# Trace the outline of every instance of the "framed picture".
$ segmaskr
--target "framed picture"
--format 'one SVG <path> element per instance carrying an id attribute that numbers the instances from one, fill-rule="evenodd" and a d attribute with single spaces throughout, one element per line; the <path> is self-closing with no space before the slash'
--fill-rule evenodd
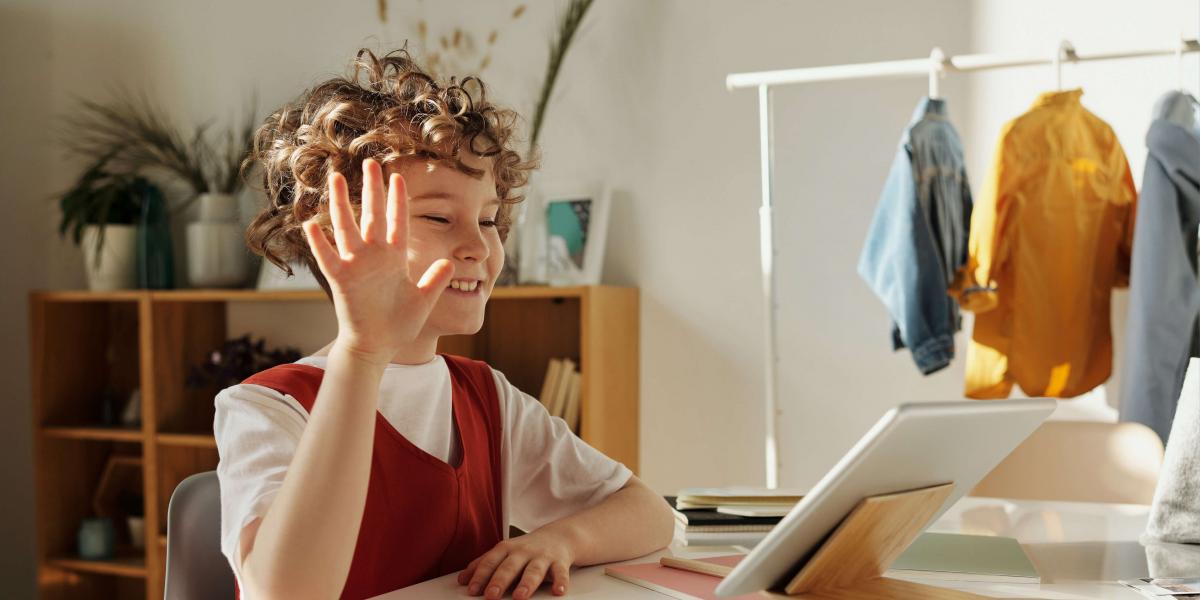
<path id="1" fill-rule="evenodd" d="M 596 285 L 601 282 L 610 204 L 610 193 L 605 185 L 566 185 L 547 185 L 539 192 L 544 245 L 541 252 L 545 270 L 545 282 L 553 286 Z"/>

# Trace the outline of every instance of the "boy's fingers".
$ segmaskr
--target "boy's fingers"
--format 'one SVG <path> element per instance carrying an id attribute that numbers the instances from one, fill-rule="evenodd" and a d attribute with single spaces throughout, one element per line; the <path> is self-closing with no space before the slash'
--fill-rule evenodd
<path id="1" fill-rule="evenodd" d="M 548 562 L 544 559 L 535 559 L 528 564 L 525 568 L 524 573 L 517 587 L 513 593 L 514 600 L 528 600 L 541 585 L 547 572 Z"/>
<path id="2" fill-rule="evenodd" d="M 486 600 L 500 600 L 528 563 L 528 558 L 523 555 L 514 553 L 508 555 L 502 563 L 495 570 L 486 584 L 485 596 Z"/>
<path id="3" fill-rule="evenodd" d="M 302 227 L 305 233 L 309 246 L 320 269 L 327 279 L 332 279 L 333 271 L 339 260 L 337 251 L 331 244 L 324 231 L 315 220 L 304 221 Z"/>
<path id="4" fill-rule="evenodd" d="M 508 553 L 500 548 L 494 548 L 477 559 L 478 563 L 468 585 L 468 594 L 473 596 L 482 594 L 484 591 L 484 586 L 491 578 L 493 572 L 501 563 Z"/>
<path id="5" fill-rule="evenodd" d="M 455 268 L 452 262 L 446 259 L 439 259 L 430 265 L 417 284 L 418 288 L 429 296 L 431 303 L 435 302 L 449 284 L 453 277 L 455 272 Z"/>
<path id="6" fill-rule="evenodd" d="M 341 174 L 334 172 L 329 179 L 329 207 L 334 236 L 340 253 L 343 258 L 347 257 L 360 247 L 362 243 L 361 235 L 356 224 L 350 204 L 346 180 Z"/>
<path id="7" fill-rule="evenodd" d="M 408 212 L 406 183 L 403 177 L 397 173 L 393 173 L 389 178 L 387 209 L 387 242 L 392 245 L 403 249 L 407 248 L 409 216 Z"/>
<path id="8" fill-rule="evenodd" d="M 361 208 L 362 217 L 361 221 L 362 239 L 367 244 L 385 240 L 387 227 L 385 199 L 382 170 L 378 162 L 373 159 L 366 159 L 363 163 L 363 182 Z"/>
<path id="9" fill-rule="evenodd" d="M 460 585 L 464 585 L 469 581 L 479 562 L 480 558 L 478 557 L 472 561 L 458 574 L 458 582 Z"/>
<path id="10" fill-rule="evenodd" d="M 556 562 L 551 565 L 552 585 L 552 594 L 560 596 L 566 594 L 569 577 L 569 568 L 564 564 L 560 562 Z"/>

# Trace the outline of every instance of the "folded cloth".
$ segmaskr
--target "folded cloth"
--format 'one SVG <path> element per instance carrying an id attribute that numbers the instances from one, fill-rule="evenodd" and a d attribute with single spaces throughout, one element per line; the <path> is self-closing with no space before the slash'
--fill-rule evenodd
<path id="1" fill-rule="evenodd" d="M 1178 403 L 1150 513 L 1144 540 L 1181 543 L 1200 543 L 1200 378 L 1200 359 L 1191 358 Z"/>
<path id="2" fill-rule="evenodd" d="M 1185 544 L 1178 544 L 1158 542 L 1143 540 L 1146 554 L 1149 577 L 1156 579 L 1187 578 L 1195 578 L 1200 575 L 1200 546 Z"/>

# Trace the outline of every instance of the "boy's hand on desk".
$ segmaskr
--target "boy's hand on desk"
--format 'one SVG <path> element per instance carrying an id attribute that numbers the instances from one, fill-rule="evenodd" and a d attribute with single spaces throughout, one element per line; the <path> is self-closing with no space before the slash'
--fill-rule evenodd
<path id="1" fill-rule="evenodd" d="M 416 283 L 410 276 L 408 265 L 408 229 L 409 217 L 406 188 L 401 175 L 393 174 L 385 196 L 382 169 L 377 161 L 368 158 L 363 164 L 363 181 L 361 193 L 361 225 L 355 222 L 345 178 L 339 172 L 331 174 L 328 182 L 329 208 L 333 237 L 332 242 L 315 218 L 304 222 L 303 227 L 311 250 L 331 289 L 338 321 L 338 344 L 355 355 L 383 363 L 390 362 L 398 350 L 418 336 L 435 304 L 454 276 L 454 265 L 447 259 L 436 260 Z"/>
<path id="2" fill-rule="evenodd" d="M 551 527 L 546 527 L 520 537 L 502 541 L 491 550 L 472 561 L 458 576 L 458 583 L 468 586 L 468 593 L 473 596 L 484 595 L 487 600 L 498 600 L 514 585 L 513 596 L 514 600 L 525 600 L 531 597 L 545 580 L 551 581 L 553 595 L 562 595 L 566 593 L 570 567 L 575 560 L 570 539 Z"/>

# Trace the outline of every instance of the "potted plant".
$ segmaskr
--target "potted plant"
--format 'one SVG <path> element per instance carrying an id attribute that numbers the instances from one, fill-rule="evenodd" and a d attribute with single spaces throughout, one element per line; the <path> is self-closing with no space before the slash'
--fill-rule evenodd
<path id="1" fill-rule="evenodd" d="M 108 104 L 85 99 L 80 100 L 77 115 L 68 121 L 71 134 L 68 140 L 71 149 L 85 156 L 110 155 L 114 164 L 129 172 L 158 172 L 187 186 L 192 193 L 171 212 L 178 215 L 194 202 L 199 202 L 199 219 L 185 227 L 188 280 L 193 286 L 224 287 L 240 285 L 246 280 L 249 254 L 245 248 L 236 197 L 244 185 L 240 170 L 242 161 L 249 152 L 255 125 L 252 108 L 246 120 L 235 129 L 219 134 L 212 134 L 207 123 L 198 126 L 185 136 L 166 114 L 144 95 L 134 96 L 122 91 Z"/>
<path id="2" fill-rule="evenodd" d="M 212 351 L 203 363 L 191 367 L 185 382 L 186 388 L 195 389 L 210 386 L 221 389 L 237 384 L 254 374 L 278 365 L 294 362 L 302 357 L 298 349 L 291 347 L 267 349 L 265 339 L 253 341 L 248 333 L 240 337 L 228 340 L 219 348 Z"/>
<path id="3" fill-rule="evenodd" d="M 506 262 L 507 269 L 516 272 L 503 274 L 501 280 L 508 284 L 516 282 L 525 284 L 546 282 L 547 276 L 547 237 L 545 233 L 545 215 L 537 194 L 531 194 L 517 209 L 515 221 L 505 246 L 507 251 L 513 258 Z M 532 130 L 528 154 L 534 155 L 558 76 L 565 61 L 568 51 L 594 0 L 570 0 L 566 9 L 561 15 L 550 48 L 546 69 L 538 94 L 532 118 Z M 533 180 L 539 176 L 535 173 L 527 185 L 527 189 L 533 191 L 537 186 Z M 530 207 L 530 202 L 539 202 L 537 206 Z"/>
<path id="4" fill-rule="evenodd" d="M 59 198 L 61 217 L 59 228 L 60 236 L 69 236 L 76 245 L 81 245 L 85 256 L 85 272 L 90 290 L 101 291 L 136 288 L 138 283 L 137 260 L 138 222 L 142 212 L 144 198 L 150 193 L 160 193 L 147 179 L 133 174 L 114 171 L 109 167 L 120 149 L 114 149 L 102 155 L 90 164 L 70 189 Z"/>

